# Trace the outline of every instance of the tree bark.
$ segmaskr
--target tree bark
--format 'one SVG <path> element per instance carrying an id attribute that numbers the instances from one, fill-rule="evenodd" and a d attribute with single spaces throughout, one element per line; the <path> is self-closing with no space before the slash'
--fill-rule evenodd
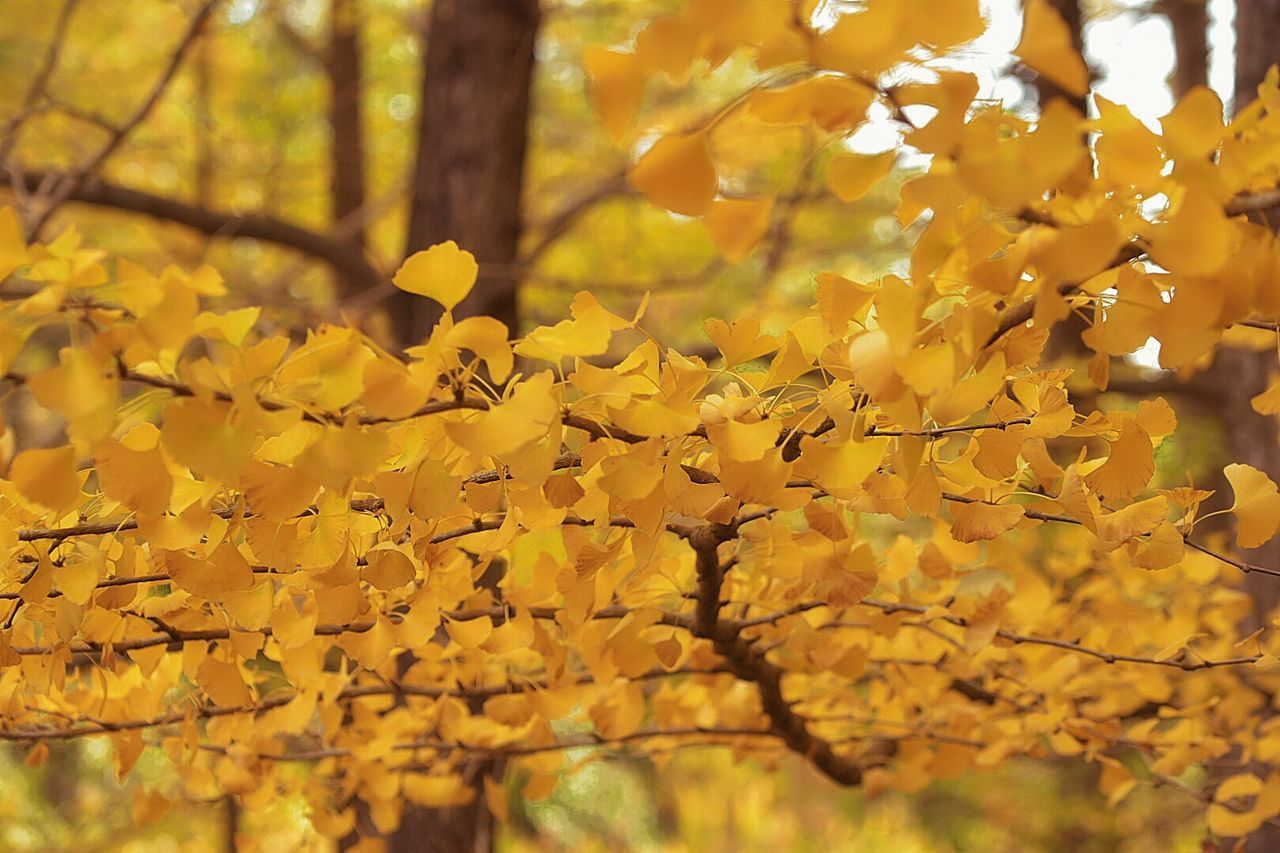
<path id="1" fill-rule="evenodd" d="M 522 225 L 521 200 L 535 43 L 540 17 L 538 0 L 434 0 L 431 11 L 419 110 L 419 143 L 405 256 L 448 239 L 474 254 L 482 266 L 514 264 Z M 482 275 L 468 298 L 455 309 L 455 316 L 489 315 L 503 321 L 514 333 L 518 319 L 517 280 Z M 396 293 L 390 306 L 397 336 L 402 343 L 415 343 L 427 336 L 439 317 L 439 307 L 419 297 Z"/>
<path id="2" fill-rule="evenodd" d="M 1222 371 L 1223 407 L 1230 425 L 1229 434 L 1233 460 L 1251 465 L 1265 472 L 1274 480 L 1280 480 L 1280 432 L 1273 417 L 1261 415 L 1253 410 L 1250 399 L 1266 388 L 1270 374 L 1277 368 L 1274 349 L 1258 353 L 1240 350 L 1224 350 L 1218 357 L 1216 367 Z M 1237 3 L 1235 28 L 1237 37 L 1234 108 L 1237 112 L 1255 99 L 1257 89 L 1269 67 L 1280 60 L 1280 0 L 1243 0 Z M 1259 624 L 1265 624 L 1265 616 L 1280 600 L 1280 585 L 1272 578 L 1251 573 L 1246 579 L 1245 588 L 1254 597 Z M 1280 566 L 1280 539 L 1246 553 L 1245 560 L 1264 566 Z"/>
<path id="3" fill-rule="evenodd" d="M 356 249 L 363 251 L 365 246 L 365 226 L 363 220 L 365 197 L 364 136 L 361 111 L 362 97 L 362 56 L 359 21 L 359 0 L 333 0 L 330 19 L 329 42 L 325 65 L 330 84 L 329 116 L 332 134 L 331 178 L 330 182 L 333 219 Z M 348 293 L 358 286 L 358 282 L 348 282 L 343 290 Z"/>
<path id="4" fill-rule="evenodd" d="M 419 137 L 405 256 L 450 239 L 474 254 L 482 266 L 509 267 L 516 262 L 522 226 L 522 190 L 536 40 L 540 18 L 539 0 L 433 0 L 428 26 L 418 118 Z M 385 840 L 387 853 L 484 853 L 494 848 L 494 824 L 483 794 L 481 778 L 491 767 L 477 768 L 475 799 L 468 806 L 442 809 L 404 808 L 399 829 Z M 481 275 L 468 298 L 453 310 L 456 317 L 487 315 L 502 321 L 515 333 L 518 322 L 517 279 Z M 389 301 L 394 333 L 403 346 L 425 339 L 441 315 L 439 305 L 399 291 Z M 359 832 L 370 832 L 366 815 L 360 815 L 358 831 L 343 844 L 350 844 Z M 482 578 L 480 584 L 496 591 L 496 578 Z"/>
<path id="5" fill-rule="evenodd" d="M 1180 98 L 1194 87 L 1208 85 L 1208 28 L 1209 22 L 1207 0 L 1161 0 L 1158 7 L 1169 20 L 1172 30 L 1176 61 L 1170 84 L 1175 96 Z"/>
<path id="6" fill-rule="evenodd" d="M 1280 480 L 1280 433 L 1275 418 L 1256 414 L 1249 400 L 1265 389 L 1269 376 L 1276 368 L 1276 351 L 1253 352 L 1240 350 L 1223 350 L 1216 359 L 1215 370 L 1222 371 L 1223 411 L 1228 423 L 1229 444 L 1233 460 L 1254 466 L 1275 480 Z M 1239 0 L 1236 4 L 1236 51 L 1234 108 L 1237 112 L 1255 99 L 1257 89 L 1270 66 L 1280 60 L 1280 0 Z M 1246 576 L 1244 588 L 1254 598 L 1253 627 L 1267 624 L 1269 614 L 1280 600 L 1280 586 L 1275 579 L 1254 573 Z M 1273 540 L 1260 548 L 1243 553 L 1243 560 L 1265 566 L 1280 566 L 1280 540 Z M 1246 850 L 1259 852 L 1280 849 L 1280 830 L 1265 826 L 1249 838 Z"/>

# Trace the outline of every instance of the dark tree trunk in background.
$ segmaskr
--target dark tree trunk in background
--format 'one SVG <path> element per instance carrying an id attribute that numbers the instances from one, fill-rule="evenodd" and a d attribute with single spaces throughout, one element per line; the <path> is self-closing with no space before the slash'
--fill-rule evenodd
<path id="1" fill-rule="evenodd" d="M 1085 0 L 1049 0 L 1049 4 L 1062 16 L 1072 36 L 1073 45 L 1078 53 L 1084 55 L 1084 44 L 1083 33 L 1085 18 L 1083 7 Z M 1070 102 L 1083 114 L 1087 115 L 1087 99 L 1070 94 L 1041 74 L 1035 79 L 1038 101 L 1042 106 L 1048 103 L 1051 98 L 1060 97 Z"/>
<path id="2" fill-rule="evenodd" d="M 332 154 L 331 193 L 333 218 L 340 234 L 362 251 L 365 245 L 365 190 L 364 137 L 361 112 L 362 92 L 362 55 L 360 36 L 358 0 L 334 0 L 331 9 L 329 41 L 325 64 L 330 83 L 329 115 L 332 132 Z M 357 283 L 348 283 L 347 292 Z"/>
<path id="3" fill-rule="evenodd" d="M 541 13 L 537 0 L 435 0 L 431 9 L 419 113 L 420 135 L 405 256 L 442 241 L 453 240 L 476 256 L 482 267 L 498 267 L 504 275 L 482 275 L 469 297 L 455 311 L 456 316 L 489 315 L 507 324 L 514 332 L 518 317 L 516 280 L 509 273 L 515 261 L 522 222 L 521 199 L 535 42 Z M 431 301 L 397 292 L 389 306 L 398 338 L 404 343 L 416 343 L 427 335 L 440 315 Z"/>
<path id="4" fill-rule="evenodd" d="M 1221 352 L 1214 369 L 1222 370 L 1224 403 L 1233 460 L 1249 464 L 1265 472 L 1274 480 L 1280 480 L 1280 435 L 1275 418 L 1256 414 L 1250 403 L 1251 398 L 1266 389 L 1269 376 L 1276 368 L 1276 352 L 1271 349 L 1258 353 L 1237 350 Z M 1270 66 L 1280 61 L 1280 0 L 1238 0 L 1235 27 L 1237 41 L 1234 108 L 1237 112 L 1256 98 L 1256 91 Z M 1260 624 L 1266 624 L 1262 616 L 1280 601 L 1280 586 L 1275 579 L 1251 573 L 1245 580 L 1245 587 L 1255 599 Z M 1274 540 L 1260 548 L 1246 553 L 1245 560 L 1264 566 L 1280 566 L 1280 540 Z"/>
<path id="5" fill-rule="evenodd" d="M 455 317 L 489 315 L 505 323 L 515 334 L 518 320 L 517 279 L 510 274 L 516 259 L 522 226 L 522 193 L 531 88 L 540 15 L 539 0 L 433 0 L 426 34 L 418 124 L 419 135 L 405 256 L 446 240 L 453 240 L 477 257 L 483 271 L 469 297 L 454 310 Z M 387 853 L 482 853 L 494 849 L 494 822 L 484 798 L 480 775 L 492 768 L 482 767 L 474 782 L 477 796 L 468 807 L 426 809 L 405 805 L 399 830 L 385 840 Z M 403 346 L 423 341 L 440 317 L 439 307 L 429 300 L 397 291 L 388 302 L 395 336 Z M 360 814 L 358 832 L 371 833 L 367 814 Z M 496 576 L 480 580 L 496 592 Z"/>
<path id="6" fill-rule="evenodd" d="M 1274 418 L 1257 414 L 1250 404 L 1251 397 L 1265 389 L 1269 375 L 1276 369 L 1276 354 L 1274 348 L 1258 353 L 1239 350 L 1221 352 L 1216 361 L 1215 370 L 1221 370 L 1224 411 L 1227 421 L 1231 458 L 1262 470 L 1274 480 L 1280 480 L 1280 433 Z M 1280 0 L 1238 0 L 1236 7 L 1236 55 L 1234 108 L 1237 112 L 1256 98 L 1256 90 L 1271 65 L 1280 61 Z M 1255 599 L 1254 625 L 1267 625 L 1267 615 L 1280 600 L 1280 585 L 1272 578 L 1253 573 L 1246 576 L 1244 587 Z M 1248 840 L 1246 850 L 1258 853 L 1280 849 L 1280 830 L 1265 825 Z M 1273 540 L 1262 547 L 1242 554 L 1248 562 L 1271 567 L 1280 566 L 1280 540 Z"/>
<path id="7" fill-rule="evenodd" d="M 1209 21 L 1207 0 L 1160 0 L 1158 7 L 1168 19 L 1172 29 L 1176 60 L 1170 84 L 1175 97 L 1180 97 L 1194 87 L 1208 85 L 1208 59 L 1209 55 L 1208 32 Z"/>

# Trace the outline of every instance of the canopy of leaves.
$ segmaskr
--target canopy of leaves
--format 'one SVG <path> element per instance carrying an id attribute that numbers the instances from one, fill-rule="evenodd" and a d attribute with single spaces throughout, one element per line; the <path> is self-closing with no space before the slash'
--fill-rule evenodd
<path id="1" fill-rule="evenodd" d="M 753 317 L 704 324 L 715 351 L 685 356 L 646 334 L 644 309 L 619 313 L 582 291 L 567 317 L 514 338 L 493 318 L 443 319 L 427 340 L 396 354 L 353 325 L 323 324 L 299 340 L 261 328 L 258 308 L 210 309 L 226 285 L 214 267 L 148 269 L 85 244 L 76 231 L 29 243 L 13 210 L 0 212 L 0 372 L 66 431 L 58 443 L 11 454 L 1 488 L 0 738 L 40 745 L 59 738 L 108 738 L 122 776 L 150 743 L 162 748 L 193 800 L 229 793 L 258 806 L 286 791 L 304 796 L 318 832 L 337 838 L 353 829 L 358 799 L 380 832 L 394 828 L 405 803 L 439 808 L 486 795 L 501 814 L 500 787 L 476 771 L 498 757 L 535 798 L 548 795 L 584 745 L 663 751 L 715 743 L 739 757 L 796 754 L 838 784 L 904 792 L 1021 757 L 1073 757 L 1099 765 L 1102 792 L 1116 804 L 1141 783 L 1183 784 L 1189 769 L 1228 760 L 1237 771 L 1186 791 L 1217 835 L 1244 836 L 1280 815 L 1279 743 L 1269 712 L 1280 646 L 1270 624 L 1246 636 L 1243 573 L 1280 574 L 1243 561 L 1195 529 L 1207 491 L 1153 485 L 1157 452 L 1178 427 L 1172 407 L 1157 397 L 1127 411 L 1093 410 L 1068 392 L 1069 371 L 1039 364 L 1050 328 L 1074 311 L 1087 316 L 1091 382 L 1105 389 L 1112 361 L 1156 339 L 1164 365 L 1189 375 L 1242 327 L 1273 336 L 1280 307 L 1280 261 L 1273 232 L 1247 215 L 1276 206 L 1280 164 L 1280 75 L 1229 125 L 1213 93 L 1193 90 L 1154 131 L 1103 98 L 1092 122 L 1061 100 L 1027 120 L 975 101 L 976 82 L 940 60 L 982 32 L 978 0 L 880 0 L 841 14 L 780 0 L 692 0 L 677 14 L 651 21 L 629 49 L 599 48 L 584 60 L 603 123 L 618 138 L 639 126 L 645 80 L 696 81 L 730 61 L 752 64 L 762 80 L 694 125 L 646 128 L 625 179 L 658 207 L 699 220 L 725 257 L 743 256 L 760 236 L 775 190 L 734 194 L 746 124 L 821 129 L 825 144 L 841 142 L 877 110 L 894 115 L 903 146 L 931 156 L 927 171 L 901 188 L 899 223 L 923 222 L 906 275 L 860 282 L 819 270 L 811 310 L 775 334 Z M 394 284 L 450 309 L 474 286 L 476 259 L 448 242 L 408 258 Z M 1267 542 L 1280 526 L 1278 486 L 1262 471 L 1229 466 L 1240 548 Z M 1079 87 L 1078 58 L 1046 4 L 1032 3 L 1019 56 L 1068 90 Z M 824 163 L 832 193 L 853 200 L 878 185 L 894 160 L 847 152 Z M 1254 405 L 1276 412 L 1271 390 Z"/>

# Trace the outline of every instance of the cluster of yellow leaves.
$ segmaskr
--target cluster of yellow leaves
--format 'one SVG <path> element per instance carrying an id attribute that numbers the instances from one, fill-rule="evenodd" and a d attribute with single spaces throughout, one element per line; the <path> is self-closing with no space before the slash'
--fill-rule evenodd
<path id="1" fill-rule="evenodd" d="M 563 748 L 580 745 L 727 743 L 740 755 L 797 750 L 836 780 L 905 791 L 1017 756 L 1078 756 L 1100 763 L 1104 793 L 1117 802 L 1138 782 L 1122 750 L 1144 758 L 1147 777 L 1170 777 L 1233 752 L 1270 763 L 1280 746 L 1265 718 L 1280 648 L 1271 631 L 1240 638 L 1237 625 L 1250 606 L 1231 563 L 1191 537 L 1205 491 L 1155 488 L 1155 450 L 1178 426 L 1172 408 L 1157 398 L 1128 411 L 1077 411 L 1065 390 L 1070 371 L 1039 365 L 1049 328 L 1074 302 L 1094 308 L 1088 340 L 1104 360 L 1158 337 L 1172 365 L 1194 366 L 1237 318 L 1277 313 L 1275 240 L 1228 209 L 1238 194 L 1276 184 L 1277 81 L 1228 128 L 1212 95 L 1197 91 L 1176 107 L 1158 136 L 1104 100 L 1094 128 L 1060 101 L 1032 123 L 971 103 L 977 86 L 967 74 L 934 69 L 934 81 L 878 89 L 882 72 L 962 44 L 982 31 L 977 0 L 876 0 L 818 30 L 782 0 L 692 0 L 680 14 L 649 24 L 630 51 L 601 50 L 587 59 L 605 122 L 624 135 L 654 74 L 679 82 L 748 48 L 762 69 L 799 63 L 810 71 L 741 100 L 764 122 L 811 122 L 836 136 L 852 131 L 873 101 L 937 108 L 904 142 L 934 158 L 902 194 L 902 222 L 932 213 L 904 278 L 857 282 L 823 272 L 809 314 L 770 334 L 755 317 L 704 326 L 720 357 L 709 361 L 667 349 L 585 292 L 566 319 L 516 338 L 495 319 L 451 316 L 476 282 L 476 259 L 450 242 L 409 257 L 393 281 L 447 309 L 432 335 L 400 356 L 345 325 L 312 329 L 301 343 L 259 329 L 256 310 L 205 311 L 224 288 L 213 269 L 149 271 L 83 246 L 74 231 L 27 246 L 10 211 L 0 213 L 0 371 L 29 401 L 65 425 L 65 437 L 18 449 L 5 431 L 0 486 L 0 739 L 109 736 L 122 774 L 150 743 L 166 752 L 191 798 L 230 792 L 253 804 L 293 790 L 306 796 L 316 828 L 335 838 L 351 830 L 358 798 L 380 832 L 395 828 L 404 803 L 447 807 L 478 795 L 465 774 L 474 762 L 504 756 L 529 779 L 525 796 L 544 797 L 564 770 Z M 722 198 L 709 140 L 714 126 L 659 137 L 634 165 L 632 184 L 671 211 L 701 217 L 728 256 L 744 254 L 768 217 L 769 200 Z M 1263 473 L 1232 465 L 1240 546 L 1258 545 L 1277 533 L 1277 488 Z M 1046 3 L 1030 4 L 1020 57 L 1071 91 L 1082 82 Z M 1270 778 L 1221 788 L 1209 815 L 1221 831 L 1273 815 Z M 856 199 L 895 161 L 842 155 L 829 164 L 833 191 Z M 283 761 L 316 761 L 312 775 L 279 773 Z M 1229 803 L 1256 794 L 1247 822 Z M 1170 204 L 1156 215 L 1145 202 L 1160 192 Z"/>

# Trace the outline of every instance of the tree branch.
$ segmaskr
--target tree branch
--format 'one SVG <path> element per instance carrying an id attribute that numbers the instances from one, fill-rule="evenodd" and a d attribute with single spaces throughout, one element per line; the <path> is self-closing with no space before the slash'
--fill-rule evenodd
<path id="1" fill-rule="evenodd" d="M 71 189 L 65 200 L 137 213 L 183 225 L 212 237 L 243 237 L 260 240 L 298 251 L 325 262 L 340 274 L 364 287 L 373 287 L 383 281 L 384 275 L 367 261 L 359 249 L 346 242 L 264 214 L 241 215 L 208 209 L 197 205 L 120 186 L 90 176 Z M 51 180 L 66 181 L 68 176 L 45 172 L 29 172 L 18 178 L 0 171 L 0 183 L 28 193 L 36 193 Z"/>
<path id="2" fill-rule="evenodd" d="M 168 88 L 187 53 L 203 30 L 219 0 L 205 0 L 191 20 L 161 74 L 144 100 L 130 116 L 111 133 L 106 143 L 93 155 L 52 190 L 42 210 L 31 226 L 29 234 L 38 235 L 53 213 L 62 203 L 72 196 L 93 172 L 106 161 L 125 139 L 150 113 Z"/>

